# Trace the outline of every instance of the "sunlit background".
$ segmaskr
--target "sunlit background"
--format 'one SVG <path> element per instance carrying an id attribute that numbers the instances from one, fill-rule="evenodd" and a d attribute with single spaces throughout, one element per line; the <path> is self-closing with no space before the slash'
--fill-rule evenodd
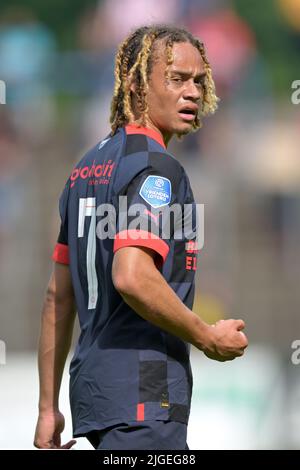
<path id="1" fill-rule="evenodd" d="M 31 449 L 37 412 L 38 389 L 36 355 L 42 300 L 51 269 L 51 254 L 58 232 L 58 198 L 72 167 L 85 151 L 109 132 L 108 119 L 113 83 L 114 54 L 118 43 L 133 28 L 145 23 L 166 22 L 186 27 L 205 42 L 214 73 L 220 104 L 217 114 L 207 119 L 202 130 L 181 142 L 173 141 L 169 148 L 185 167 L 189 174 L 197 203 L 205 203 L 205 244 L 199 258 L 196 301 L 194 310 L 210 323 L 222 318 L 244 318 L 250 345 L 244 358 L 223 364 L 211 362 L 199 352 L 193 350 L 194 391 L 189 432 L 190 449 L 300 448 L 300 366 L 292 362 L 292 342 L 300 338 L 300 154 L 299 150 L 300 108 L 292 98 L 294 81 L 300 79 L 300 0 L 162 0 L 26 0 L 0 0 L 0 78 L 6 85 L 6 103 L 0 105 L 0 448 Z M 61 408 L 67 418 L 65 441 L 71 434 L 66 371 L 62 393 Z M 79 439 L 76 448 L 91 448 L 83 439 Z"/>

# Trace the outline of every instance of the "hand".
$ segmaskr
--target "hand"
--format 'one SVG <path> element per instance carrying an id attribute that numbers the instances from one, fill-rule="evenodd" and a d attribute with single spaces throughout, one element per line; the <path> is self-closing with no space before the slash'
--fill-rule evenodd
<path id="1" fill-rule="evenodd" d="M 246 335 L 241 331 L 245 326 L 244 320 L 236 320 L 230 319 L 228 320 L 221 320 L 210 327 L 210 338 L 208 346 L 204 349 L 205 355 L 211 359 L 223 362 L 235 359 L 235 358 L 243 355 L 245 349 L 248 345 L 248 341 Z"/>
<path id="2" fill-rule="evenodd" d="M 60 436 L 64 429 L 65 423 L 64 417 L 62 413 L 57 411 L 50 412 L 40 413 L 37 422 L 34 440 L 34 446 L 40 449 L 70 449 L 76 442 L 75 440 L 71 440 L 67 443 L 61 446 L 61 436 Z"/>

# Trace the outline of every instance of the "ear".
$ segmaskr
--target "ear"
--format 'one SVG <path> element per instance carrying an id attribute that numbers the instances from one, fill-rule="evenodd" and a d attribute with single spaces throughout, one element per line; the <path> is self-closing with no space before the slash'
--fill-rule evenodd
<path id="1" fill-rule="evenodd" d="M 136 85 L 135 81 L 132 80 L 130 84 L 129 83 L 129 88 L 132 93 L 135 94 L 136 92 Z"/>

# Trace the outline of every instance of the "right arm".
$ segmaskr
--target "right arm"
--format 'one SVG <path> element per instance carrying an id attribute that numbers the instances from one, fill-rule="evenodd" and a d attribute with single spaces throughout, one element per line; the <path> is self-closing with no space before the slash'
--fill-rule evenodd
<path id="1" fill-rule="evenodd" d="M 69 266 L 58 263 L 54 263 L 54 268 L 48 286 L 43 306 L 41 331 L 39 345 L 38 363 L 39 367 L 40 394 L 39 401 L 39 415 L 35 434 L 34 445 L 39 448 L 71 448 L 75 441 L 71 440 L 67 444 L 61 445 L 60 436 L 64 428 L 64 418 L 62 414 L 59 410 L 59 393 L 64 367 L 70 348 L 75 316 L 75 303 Z"/>
<path id="2" fill-rule="evenodd" d="M 131 246 L 119 249 L 114 256 L 112 273 L 114 285 L 126 303 L 142 317 L 149 322 L 189 343 L 205 353 L 209 358 L 220 361 L 226 361 L 242 355 L 248 343 L 246 336 L 240 330 L 244 328 L 244 322 L 240 320 L 227 320 L 219 322 L 213 326 L 208 325 L 197 315 L 185 306 L 165 280 L 156 267 L 154 261 L 155 253 L 149 249 Z"/>

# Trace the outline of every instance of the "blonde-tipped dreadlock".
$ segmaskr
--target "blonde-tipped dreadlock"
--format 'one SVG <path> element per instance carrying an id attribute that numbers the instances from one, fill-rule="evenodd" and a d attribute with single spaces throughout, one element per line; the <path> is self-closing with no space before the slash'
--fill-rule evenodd
<path id="1" fill-rule="evenodd" d="M 145 26 L 138 29 L 134 32 L 120 45 L 116 56 L 115 67 L 115 81 L 114 92 L 111 107 L 111 111 L 110 122 L 113 135 L 119 127 L 123 126 L 134 119 L 132 108 L 132 99 L 130 87 L 131 83 L 135 82 L 135 90 L 139 111 L 141 116 L 139 120 L 141 125 L 146 125 L 148 117 L 148 105 L 147 101 L 148 81 L 153 65 L 154 47 L 154 43 L 160 39 L 165 39 L 167 66 L 173 63 L 173 56 L 172 49 L 174 43 L 188 42 L 198 49 L 203 60 L 206 73 L 205 81 L 203 87 L 203 95 L 202 106 L 196 118 L 193 127 L 195 131 L 202 126 L 201 118 L 209 114 L 213 114 L 217 108 L 218 99 L 216 95 L 214 82 L 212 76 L 211 68 L 206 56 L 203 44 L 189 32 L 183 29 L 165 25 L 159 25 L 157 26 Z"/>

